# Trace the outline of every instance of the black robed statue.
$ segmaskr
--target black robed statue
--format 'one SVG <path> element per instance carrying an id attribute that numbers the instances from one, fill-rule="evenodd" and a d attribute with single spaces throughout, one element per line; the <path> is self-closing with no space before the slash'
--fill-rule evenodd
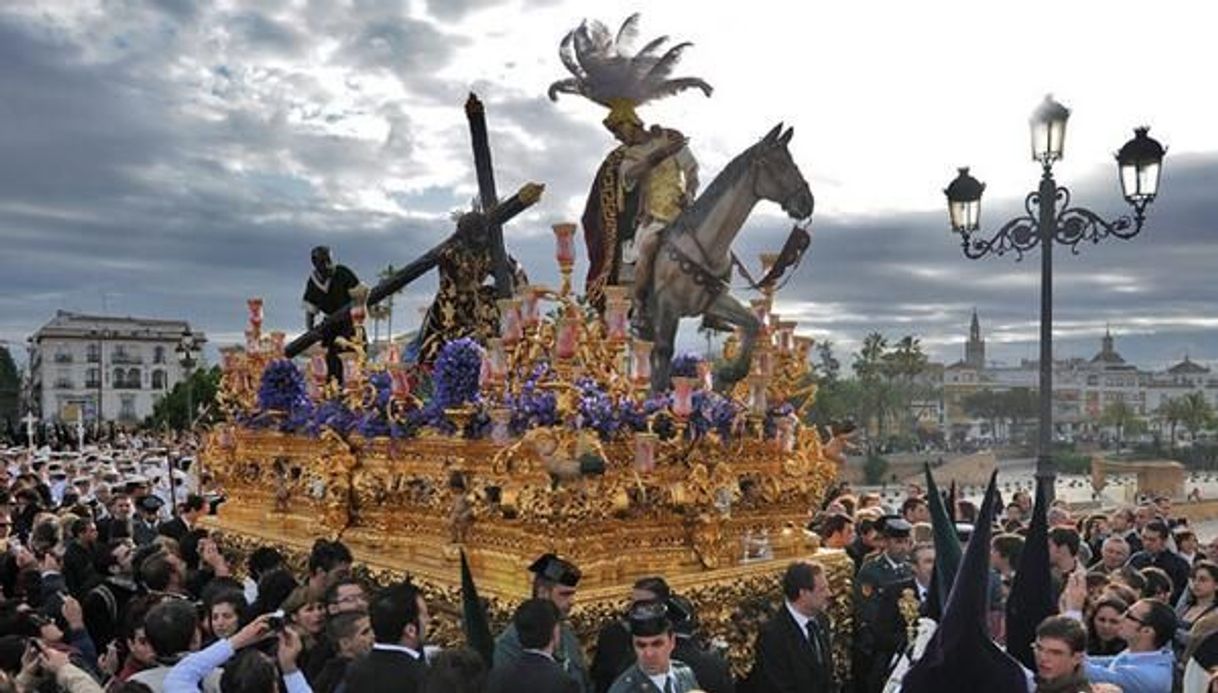
<path id="1" fill-rule="evenodd" d="M 311 253 L 311 261 L 314 269 L 307 280 L 302 300 L 306 315 L 306 331 L 313 331 L 318 314 L 328 317 L 339 312 L 351 302 L 351 291 L 360 284 L 357 275 L 348 267 L 334 263 L 330 249 L 326 246 L 316 246 Z M 354 330 L 350 320 L 341 322 L 327 322 L 319 338 L 325 347 L 328 378 L 343 382 L 342 364 L 340 356 L 342 349 L 336 342 L 339 337 L 350 339 L 354 337 Z"/>

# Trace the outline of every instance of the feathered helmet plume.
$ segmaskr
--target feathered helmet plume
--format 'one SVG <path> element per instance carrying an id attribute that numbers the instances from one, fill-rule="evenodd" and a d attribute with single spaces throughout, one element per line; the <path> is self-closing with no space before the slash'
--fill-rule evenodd
<path id="1" fill-rule="evenodd" d="M 700 89 L 708 98 L 714 90 L 701 78 L 671 76 L 682 54 L 693 43 L 683 42 L 664 49 L 670 37 L 661 36 L 649 42 L 636 52 L 631 51 L 638 37 L 639 14 L 635 13 L 625 20 L 615 36 L 602 22 L 587 19 L 563 38 L 559 50 L 560 59 L 573 77 L 553 82 L 548 91 L 550 99 L 556 101 L 560 93 L 580 95 L 610 109 L 610 113 L 603 123 L 610 128 L 624 122 L 642 124 L 634 109 L 639 105 L 693 88 Z"/>

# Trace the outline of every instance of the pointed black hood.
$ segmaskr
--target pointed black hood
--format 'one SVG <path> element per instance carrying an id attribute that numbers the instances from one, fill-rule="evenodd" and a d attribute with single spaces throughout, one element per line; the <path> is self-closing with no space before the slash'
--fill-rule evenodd
<path id="1" fill-rule="evenodd" d="M 1035 505 L 1030 526 L 1008 598 L 1006 608 L 1006 627 L 1007 651 L 1028 668 L 1035 670 L 1035 663 L 1032 649 L 1036 628 L 1047 617 L 1058 612 L 1053 601 L 1053 589 L 1048 552 L 1047 489 L 1043 479 L 1037 478 Z"/>
<path id="2" fill-rule="evenodd" d="M 948 599 L 942 620 L 921 658 L 910 669 L 902 680 L 903 693 L 939 693 L 943 691 L 984 691 L 988 693 L 1026 693 L 1028 689 L 1025 673 L 1018 663 L 992 642 L 987 631 L 986 620 L 988 601 L 990 541 L 997 497 L 995 472 L 991 477 L 979 515 Z"/>

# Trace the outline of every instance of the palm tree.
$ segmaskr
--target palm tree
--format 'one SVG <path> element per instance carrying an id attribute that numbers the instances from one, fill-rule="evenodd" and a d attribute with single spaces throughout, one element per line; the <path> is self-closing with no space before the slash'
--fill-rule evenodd
<path id="1" fill-rule="evenodd" d="M 1109 404 L 1104 410 L 1100 419 L 1102 424 L 1116 428 L 1117 451 L 1122 447 L 1124 430 L 1137 419 L 1136 411 L 1127 403 L 1123 400 L 1117 400 Z"/>
<path id="2" fill-rule="evenodd" d="M 1174 449 L 1176 442 L 1176 434 L 1178 425 L 1182 422 L 1184 414 L 1183 398 L 1170 398 L 1161 403 L 1156 412 L 1159 418 L 1168 424 L 1170 433 L 1169 442 L 1169 446 Z"/>
<path id="3" fill-rule="evenodd" d="M 885 358 L 887 350 L 887 340 L 881 333 L 873 332 L 866 336 L 859 351 L 855 355 L 852 367 L 859 381 L 862 391 L 863 425 L 869 427 L 871 420 L 875 420 L 876 439 L 883 441 L 885 419 L 888 413 L 889 387 L 887 381 L 887 366 Z"/>
<path id="4" fill-rule="evenodd" d="M 1214 418 L 1214 411 L 1202 392 L 1196 391 L 1188 394 L 1181 398 L 1182 404 L 1181 417 L 1180 421 L 1189 432 L 1191 438 L 1195 441 L 1197 433 L 1209 426 Z"/>

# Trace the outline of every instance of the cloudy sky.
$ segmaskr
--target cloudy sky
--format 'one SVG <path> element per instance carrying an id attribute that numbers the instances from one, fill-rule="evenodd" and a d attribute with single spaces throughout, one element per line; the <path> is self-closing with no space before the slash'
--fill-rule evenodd
<path id="1" fill-rule="evenodd" d="M 544 95 L 549 82 L 566 76 L 557 57 L 558 40 L 586 16 L 617 25 L 641 3 L 546 0 L 233 0 L 18 0 L 0 5 L 0 339 L 20 343 L 58 309 L 188 319 L 216 344 L 238 340 L 249 295 L 266 298 L 268 325 L 295 331 L 310 246 L 325 242 L 362 277 L 419 255 L 450 232 L 449 214 L 476 195 L 462 102 L 471 89 L 487 103 L 499 189 L 507 192 L 530 180 L 548 185 L 543 202 L 507 228 L 508 245 L 539 281 L 556 281 L 549 224 L 578 218 L 595 166 L 612 145 L 598 107 L 570 96 L 552 104 Z M 1212 65 L 1212 31 L 1218 11 L 1191 2 L 1123 2 L 915 3 L 647 2 L 642 40 L 663 34 L 694 42 L 678 72 L 703 77 L 716 88 L 712 99 L 691 92 L 644 108 L 643 118 L 685 131 L 708 179 L 780 119 L 796 128 L 791 149 L 818 199 L 810 254 L 781 297 L 778 312 L 800 320 L 800 330 L 850 350 L 867 331 L 918 335 L 936 358 L 956 360 L 972 308 L 978 308 L 994 358 L 1010 361 L 1036 356 L 1039 256 L 968 261 L 948 230 L 942 190 L 962 164 L 988 184 L 982 222 L 993 229 L 1018 210 L 1039 172 L 1028 156 L 1027 115 L 1047 91 L 1072 108 L 1065 159 L 1056 170 L 1077 201 L 1110 218 L 1124 213 L 1111 154 L 1143 123 L 1170 148 L 1160 194 L 1141 237 L 1055 254 L 1058 355 L 1091 355 L 1109 324 L 1125 357 L 1151 366 L 1173 362 L 1185 354 L 1218 364 L 1218 93 L 1202 85 Z M 789 225 L 776 208 L 762 204 L 736 243 L 742 257 L 779 247 Z M 429 277 L 399 297 L 396 327 L 412 327 L 435 284 Z"/>

